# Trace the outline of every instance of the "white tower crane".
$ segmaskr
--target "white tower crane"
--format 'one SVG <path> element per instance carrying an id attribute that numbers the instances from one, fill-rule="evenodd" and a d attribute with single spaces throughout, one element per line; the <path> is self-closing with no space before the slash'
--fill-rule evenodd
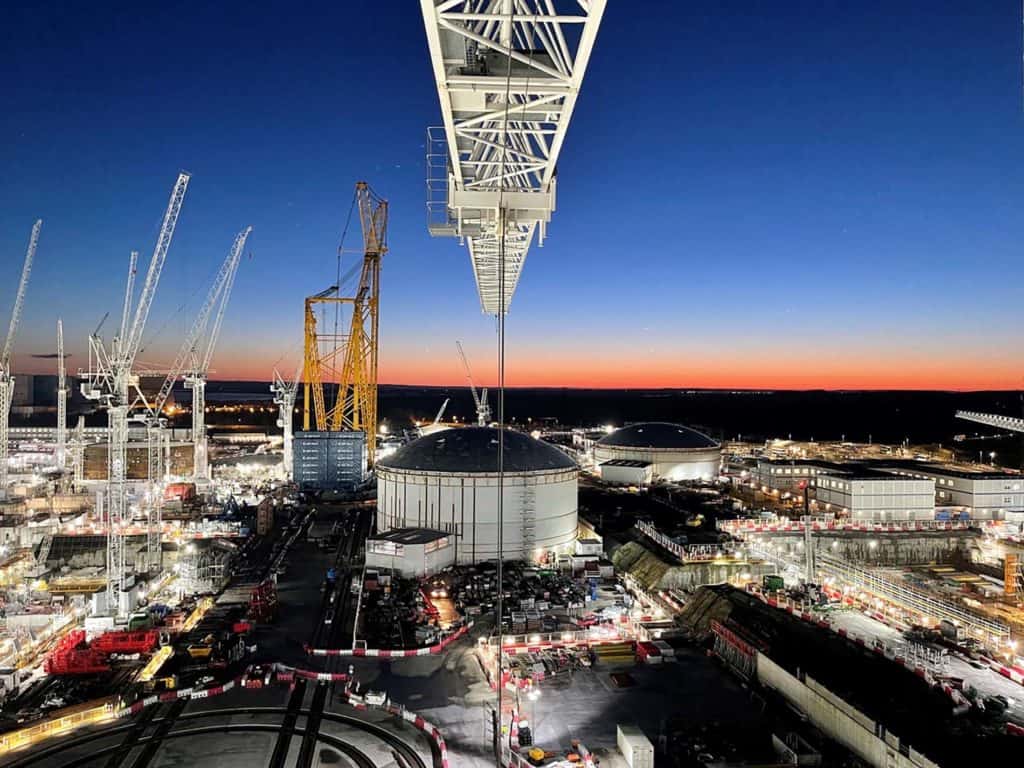
<path id="1" fill-rule="evenodd" d="M 161 414 L 175 382 L 188 367 L 194 371 L 207 370 L 227 298 L 251 227 L 248 227 L 236 236 L 233 246 L 214 279 L 203 304 L 181 346 L 155 398 L 147 405 L 148 411 L 144 419 L 147 428 L 148 452 L 149 498 L 147 524 L 147 552 L 149 569 L 159 569 L 161 544 L 163 483 L 165 472 L 163 454 L 166 442 Z M 205 430 L 201 415 L 199 419 L 200 431 L 196 430 L 196 415 L 197 403 L 193 401 L 193 440 L 204 442 L 201 451 L 198 444 L 194 448 L 194 459 L 198 461 L 200 456 L 205 460 Z M 205 355 L 200 359 L 203 335 L 206 331 L 211 313 L 219 298 L 221 303 L 211 336 L 207 342 Z M 186 386 L 195 379 L 189 379 L 196 373 L 186 374 Z M 195 465 L 194 470 L 195 479 L 201 482 L 201 477 Z M 201 399 L 205 384 L 204 378 L 199 389 Z"/>
<path id="2" fill-rule="evenodd" d="M 59 470 L 63 471 L 66 467 L 67 437 L 67 401 L 68 391 L 66 377 L 66 367 L 64 353 L 62 319 L 57 320 L 57 348 L 58 366 L 57 401 L 56 450 L 56 463 Z"/>
<path id="3" fill-rule="evenodd" d="M 130 325 L 106 347 L 97 332 L 89 339 L 89 371 L 81 390 L 85 397 L 103 402 L 108 412 L 108 476 L 106 494 L 108 607 L 119 615 L 126 612 L 127 606 L 120 604 L 127 580 L 123 529 L 128 520 L 126 474 L 129 412 L 135 404 L 146 402 L 139 388 L 139 378 L 131 372 L 139 350 L 147 319 L 175 229 L 190 178 L 189 173 L 179 173 L 171 193 L 145 279 Z M 131 284 L 126 294 L 122 318 L 131 315 Z M 129 281 L 133 283 L 134 271 L 129 271 Z"/>
<path id="4" fill-rule="evenodd" d="M 37 219 L 32 228 L 7 334 L 0 360 L 0 501 L 7 496 L 9 436 L 9 420 L 14 388 L 14 379 L 11 367 L 11 358 L 14 342 L 24 303 L 25 295 L 43 221 Z"/>
<path id="5" fill-rule="evenodd" d="M 490 423 L 491 417 L 491 410 L 487 401 L 488 399 L 487 388 L 482 388 L 479 393 L 474 384 L 469 364 L 460 341 L 456 341 L 456 345 L 464 367 L 473 398 L 477 414 L 477 422 L 478 426 L 486 426 Z"/>
<path id="6" fill-rule="evenodd" d="M 1024 433 L 1024 419 L 997 414 L 990 414 L 960 410 L 955 413 L 956 418 L 1010 431 Z"/>
<path id="7" fill-rule="evenodd" d="M 430 234 L 456 236 L 467 243 L 483 311 L 493 315 L 506 312 L 537 229 L 541 245 L 555 205 L 557 164 L 607 0 L 420 0 L 444 127 L 428 131 L 428 206 Z"/>
<path id="8" fill-rule="evenodd" d="M 279 411 L 277 426 L 283 428 L 283 441 L 282 476 L 289 481 L 292 477 L 293 455 L 293 422 L 294 406 L 302 370 L 301 362 L 291 382 L 286 382 L 275 367 L 274 374 L 274 380 L 270 387 L 273 396 L 273 402 L 278 405 Z"/>
<path id="9" fill-rule="evenodd" d="M 193 476 L 197 484 L 209 483 L 209 469 L 208 450 L 205 420 L 205 391 L 207 374 L 218 339 L 224 315 L 244 247 L 253 227 L 249 226 L 237 235 L 230 253 L 222 268 L 215 285 L 223 278 L 218 288 L 219 302 L 211 331 L 208 336 L 204 352 L 194 351 L 192 368 L 185 376 L 185 386 L 192 390 Z M 208 316 L 213 301 L 218 299 L 211 288 L 210 305 L 203 309 Z"/>

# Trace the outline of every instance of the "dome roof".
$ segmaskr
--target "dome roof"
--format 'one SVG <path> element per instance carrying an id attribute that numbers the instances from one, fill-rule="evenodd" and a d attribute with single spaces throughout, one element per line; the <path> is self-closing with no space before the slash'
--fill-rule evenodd
<path id="1" fill-rule="evenodd" d="M 705 434 L 681 425 L 663 422 L 648 422 L 635 424 L 619 429 L 597 441 L 597 446 L 667 449 L 700 449 L 721 447 L 719 443 Z"/>
<path id="2" fill-rule="evenodd" d="M 492 473 L 498 470 L 498 429 L 491 427 L 466 427 L 449 429 L 421 437 L 400 448 L 393 454 L 377 462 L 378 468 L 460 473 Z M 504 430 L 504 471 L 519 472 L 576 469 L 576 463 L 558 448 L 520 432 Z"/>

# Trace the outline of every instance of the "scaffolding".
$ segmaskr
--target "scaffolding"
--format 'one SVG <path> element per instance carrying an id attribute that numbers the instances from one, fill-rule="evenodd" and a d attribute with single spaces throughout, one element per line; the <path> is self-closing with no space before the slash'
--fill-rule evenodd
<path id="1" fill-rule="evenodd" d="M 1009 640 L 1011 628 L 1005 623 L 982 616 L 923 591 L 889 579 L 877 571 L 867 569 L 824 555 L 818 554 L 818 573 L 834 578 L 931 619 L 950 622 L 977 638 L 1001 644 Z"/>

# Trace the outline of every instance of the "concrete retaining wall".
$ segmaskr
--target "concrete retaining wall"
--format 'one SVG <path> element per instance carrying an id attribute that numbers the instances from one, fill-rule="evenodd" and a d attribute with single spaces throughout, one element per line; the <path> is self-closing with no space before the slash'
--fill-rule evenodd
<path id="1" fill-rule="evenodd" d="M 760 683 L 777 691 L 794 706 L 807 715 L 814 725 L 831 738 L 844 745 L 865 761 L 878 768 L 940 768 L 937 764 L 912 749 L 906 754 L 900 751 L 900 743 L 897 736 L 885 732 L 880 725 L 808 676 L 802 681 L 761 653 L 757 653 L 757 677 Z"/>

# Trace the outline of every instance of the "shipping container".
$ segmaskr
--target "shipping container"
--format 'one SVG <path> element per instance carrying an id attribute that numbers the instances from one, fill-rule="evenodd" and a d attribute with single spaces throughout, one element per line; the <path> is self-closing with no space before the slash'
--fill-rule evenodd
<path id="1" fill-rule="evenodd" d="M 783 576 L 767 574 L 763 576 L 763 589 L 769 592 L 782 591 L 785 587 Z"/>
<path id="2" fill-rule="evenodd" d="M 654 748 L 651 742 L 637 726 L 619 724 L 617 728 L 617 745 L 630 768 L 654 768 Z"/>

